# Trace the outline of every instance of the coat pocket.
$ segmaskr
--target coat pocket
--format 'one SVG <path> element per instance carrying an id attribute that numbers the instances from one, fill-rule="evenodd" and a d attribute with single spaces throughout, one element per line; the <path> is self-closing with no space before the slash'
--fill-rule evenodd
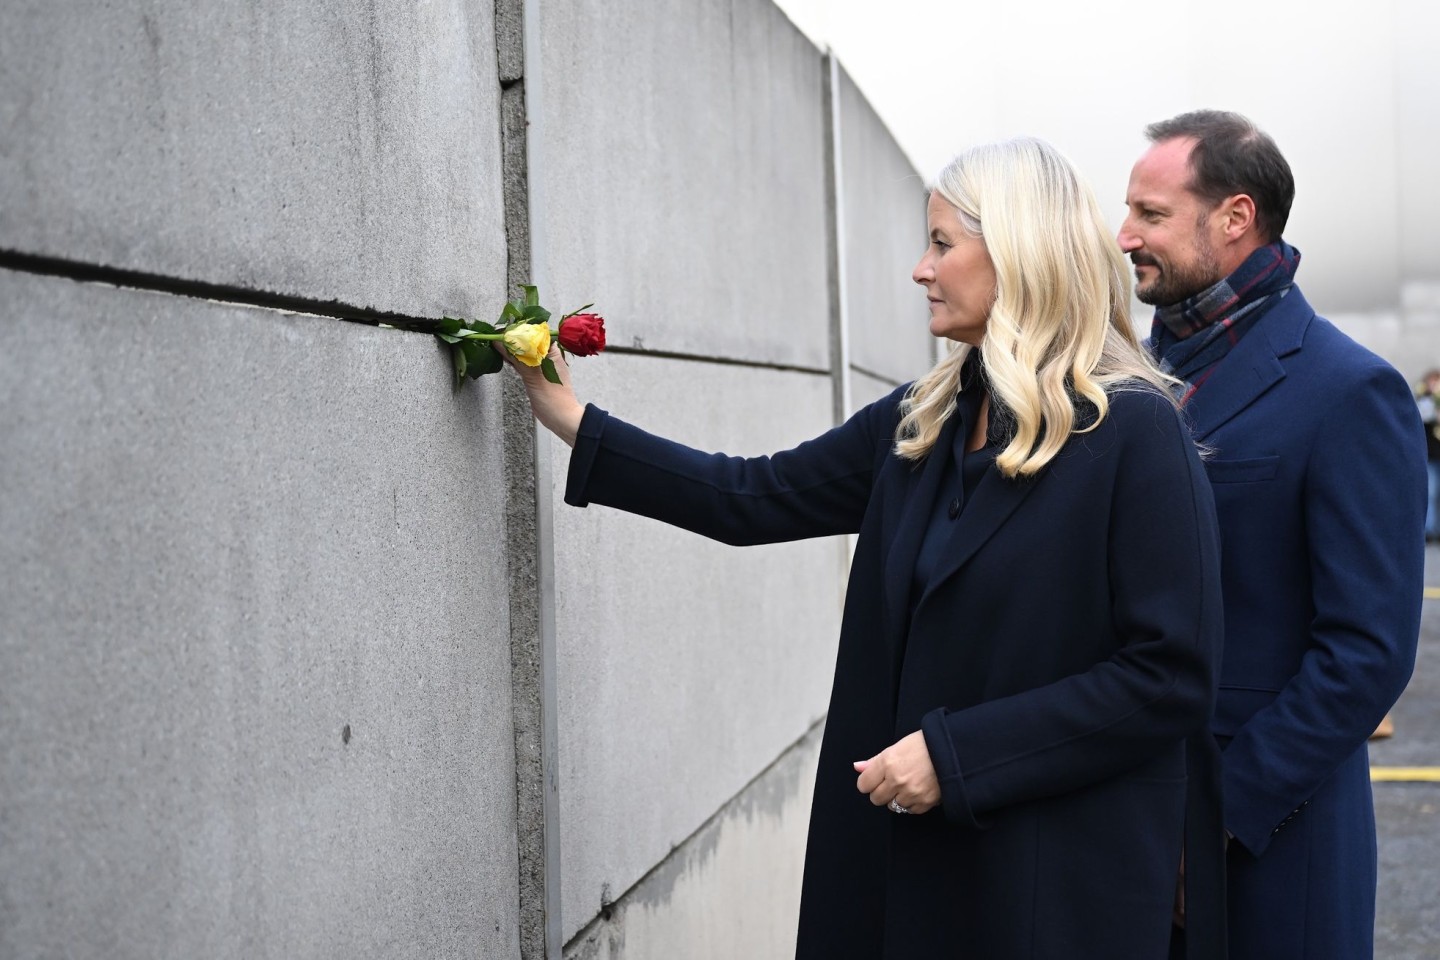
<path id="1" fill-rule="evenodd" d="M 1208 460 L 1204 464 L 1207 475 L 1211 483 L 1239 483 L 1271 480 L 1275 477 L 1280 459 L 1277 454 L 1263 457 L 1229 460 Z"/>
<path id="2" fill-rule="evenodd" d="M 1210 729 L 1218 736 L 1234 737 L 1253 715 L 1273 702 L 1279 695 L 1278 689 L 1220 685 L 1217 694 L 1216 705 Z"/>

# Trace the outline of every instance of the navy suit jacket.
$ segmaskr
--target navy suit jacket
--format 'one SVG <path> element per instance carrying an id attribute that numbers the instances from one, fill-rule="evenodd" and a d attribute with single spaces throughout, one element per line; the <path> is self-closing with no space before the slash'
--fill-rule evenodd
<path id="1" fill-rule="evenodd" d="M 570 461 L 567 502 L 610 504 L 738 545 L 858 532 L 813 802 L 796 954 L 802 958 L 963 957 L 1008 960 L 1068 957 L 1163 960 L 1169 948 L 1171 908 L 1186 822 L 1208 824 L 1186 856 L 1219 863 L 1222 839 L 1215 785 L 1187 751 L 1187 737 L 1207 742 L 1221 635 L 1217 532 L 1211 495 L 1191 438 L 1170 401 L 1147 390 L 1114 394 L 1109 415 L 1090 433 L 1076 435 L 1035 479 L 1008 481 L 991 466 L 947 530 L 945 556 L 917 590 L 914 569 L 940 487 L 956 438 L 969 432 L 962 408 L 947 424 L 930 456 L 920 466 L 897 458 L 892 449 L 901 389 L 826 434 L 771 458 L 709 455 L 657 438 L 590 407 Z M 943 804 L 922 816 L 896 816 L 859 794 L 852 765 L 921 728 L 941 782 Z M 1211 913 L 1204 929 L 1224 930 Z"/>
<path id="2" fill-rule="evenodd" d="M 1359 960 L 1371 956 L 1376 875 L 1375 833 L 1366 740 L 1406 685 L 1413 666 L 1422 598 L 1425 455 L 1422 427 L 1408 385 L 1395 370 L 1318 316 L 1295 287 L 1226 356 L 1185 408 L 1199 439 L 1213 450 L 1206 464 L 1221 524 L 1225 646 L 1213 729 L 1223 747 L 1224 824 L 1236 837 L 1229 854 L 1231 960 Z"/>

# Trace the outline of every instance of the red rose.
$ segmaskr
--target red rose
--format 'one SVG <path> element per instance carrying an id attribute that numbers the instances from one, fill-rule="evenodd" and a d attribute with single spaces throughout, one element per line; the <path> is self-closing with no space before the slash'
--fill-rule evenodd
<path id="1" fill-rule="evenodd" d="M 602 351 L 606 346 L 604 319 L 599 314 L 579 313 L 568 317 L 561 321 L 557 338 L 561 346 L 566 350 L 578 356 L 592 356 Z"/>

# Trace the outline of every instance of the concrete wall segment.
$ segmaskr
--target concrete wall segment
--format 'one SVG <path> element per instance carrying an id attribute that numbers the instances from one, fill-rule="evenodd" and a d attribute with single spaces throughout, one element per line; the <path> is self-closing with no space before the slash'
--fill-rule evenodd
<path id="1" fill-rule="evenodd" d="M 847 558 L 843 537 L 741 550 L 598 506 L 580 510 L 563 505 L 557 488 L 555 514 L 564 926 L 567 941 L 601 911 L 602 902 L 629 888 L 824 714 L 828 703 Z M 751 455 L 783 449 L 826 430 L 831 424 L 830 380 L 820 375 L 614 355 L 576 363 L 580 395 L 641 426 L 704 449 Z M 557 482 L 563 484 L 564 454 L 557 456 Z"/>
<path id="2" fill-rule="evenodd" d="M 732 960 L 737 957 L 780 960 L 794 955 L 806 832 L 822 730 L 818 727 L 806 735 L 634 887 L 619 897 L 608 917 L 597 918 L 568 944 L 564 960 Z"/>
<path id="3" fill-rule="evenodd" d="M 569 308 L 594 299 L 613 321 L 613 342 L 690 355 L 728 357 L 824 370 L 828 368 L 822 69 L 820 52 L 767 0 L 705 0 L 676 7 L 626 0 L 622 2 L 540 3 L 541 67 L 546 80 L 538 118 L 544 160 L 531 174 L 543 184 L 544 257 L 554 273 L 557 302 Z"/>
<path id="4" fill-rule="evenodd" d="M 0 569 L 0 678 L 0 955 L 135 958 L 451 955 L 516 956 L 516 861 L 505 581 L 494 560 L 503 515 L 495 389 L 486 383 L 452 394 L 445 357 L 429 338 L 335 321 L 0 272 L 0 406 Z"/>
<path id="5" fill-rule="evenodd" d="M 880 376 L 904 383 L 923 374 L 933 364 L 925 300 L 922 290 L 910 280 L 914 265 L 923 253 L 926 240 L 925 205 L 927 194 L 925 183 L 844 69 L 839 71 L 840 135 L 845 213 L 846 287 L 851 363 Z"/>
<path id="6" fill-rule="evenodd" d="M 370 1 L 359 11 L 345 4 L 244 3 L 198 4 L 174 0 L 102 5 L 15 0 L 0 7 L 0 243 L 1 249 L 417 315 L 488 312 L 504 290 L 504 249 L 500 189 L 496 57 L 491 0 Z"/>
<path id="7" fill-rule="evenodd" d="M 852 392 L 852 415 L 871 403 L 890 394 L 899 384 L 887 380 L 883 380 L 861 371 L 851 370 Z"/>

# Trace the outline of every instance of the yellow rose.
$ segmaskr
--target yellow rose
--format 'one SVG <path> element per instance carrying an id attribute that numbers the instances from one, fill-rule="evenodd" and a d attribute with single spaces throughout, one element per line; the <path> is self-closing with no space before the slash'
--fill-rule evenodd
<path id="1" fill-rule="evenodd" d="M 503 342 L 511 354 L 520 362 L 529 366 L 539 366 L 548 354 L 550 347 L 551 333 L 548 325 L 543 323 L 513 325 L 504 331 Z"/>

